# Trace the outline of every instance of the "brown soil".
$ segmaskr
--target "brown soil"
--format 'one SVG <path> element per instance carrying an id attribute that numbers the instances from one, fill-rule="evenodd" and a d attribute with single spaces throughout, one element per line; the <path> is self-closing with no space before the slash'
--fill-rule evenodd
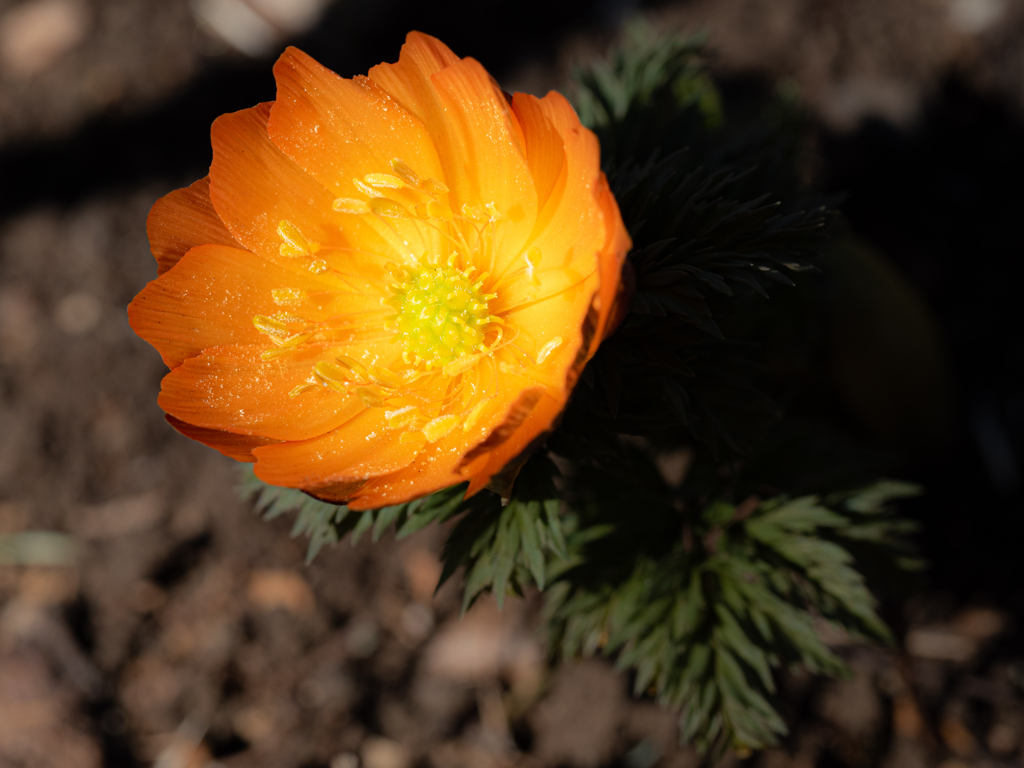
<path id="1" fill-rule="evenodd" d="M 84 768 L 154 764 L 163 768 L 490 768 L 698 766 L 697 755 L 677 745 L 673 715 L 628 694 L 629 679 L 599 660 L 551 668 L 537 632 L 539 600 L 513 601 L 501 612 L 484 599 L 460 622 L 456 583 L 433 596 L 443 531 L 427 530 L 404 540 L 343 544 L 304 566 L 304 542 L 289 538 L 289 520 L 263 522 L 236 493 L 237 464 L 174 433 L 155 402 L 164 368 L 157 354 L 128 328 L 124 307 L 155 272 L 143 231 L 147 209 L 158 196 L 190 180 L 165 167 L 161 176 L 126 176 L 100 190 L 83 181 L 73 200 L 48 201 L 42 179 L 25 200 L 9 187 L 0 225 L 0 768 Z M 905 652 L 835 641 L 856 674 L 847 681 L 827 682 L 789 674 L 783 696 L 795 733 L 784 747 L 748 759 L 758 767 L 1024 765 L 1024 658 L 997 645 L 1013 629 L 1003 611 L 949 604 L 932 595 L 906 608 Z M 210 50 L 183 2 L 96 0 L 87 4 L 79 42 L 42 64 L 7 61 L 0 70 L 0 154 L 28 141 L 58 142 L 95 118 L 124 120 L 153 108 L 211 68 Z M 799 78 L 827 120 L 837 97 L 819 74 L 829 69 L 823 38 L 792 31 L 809 4 L 782 3 L 774 13 L 780 30 L 756 43 L 745 21 L 751 1 L 686 4 L 670 12 L 673 21 L 710 25 L 726 68 Z M 928 55 L 901 45 L 915 100 L 966 53 L 955 33 L 938 33 Z M 866 18 L 898 4 L 862 2 L 863 12 L 829 17 L 813 29 L 844 29 L 858 52 Z M 1019 60 L 995 30 L 993 42 L 970 61 Z M 514 66 L 523 80 L 556 80 L 549 62 Z M 987 86 L 1009 94 L 1023 82 L 993 70 Z M 932 25 L 934 1 L 899 6 Z M 6 15 L 37 0 L 0 0 L 0 39 Z M 787 48 L 797 38 L 807 49 Z"/>

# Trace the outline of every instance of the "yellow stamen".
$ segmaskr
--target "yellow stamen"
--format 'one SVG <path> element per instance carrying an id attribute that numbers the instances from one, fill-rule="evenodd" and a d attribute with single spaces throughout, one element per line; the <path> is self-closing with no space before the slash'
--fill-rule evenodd
<path id="1" fill-rule="evenodd" d="M 562 337 L 554 337 L 543 346 L 537 354 L 536 361 L 539 364 L 543 363 L 563 342 Z"/>
<path id="2" fill-rule="evenodd" d="M 397 176 L 383 173 L 371 173 L 364 176 L 364 181 L 372 187 L 377 188 L 401 189 L 406 187 L 405 181 Z"/>
<path id="3" fill-rule="evenodd" d="M 408 185 L 417 188 L 421 186 L 421 181 L 415 172 L 404 162 L 398 158 L 394 158 L 391 162 L 392 167 L 396 174 Z"/>
<path id="4" fill-rule="evenodd" d="M 284 339 L 278 339 L 275 337 L 271 337 L 273 341 L 281 347 L 287 349 L 293 349 L 313 336 L 313 332 L 300 332 L 292 335 Z"/>
<path id="5" fill-rule="evenodd" d="M 428 192 L 436 197 L 441 194 L 445 194 L 449 192 L 449 188 L 441 182 L 433 178 L 429 178 L 424 181 L 422 185 Z"/>
<path id="6" fill-rule="evenodd" d="M 369 407 L 384 407 L 385 401 L 380 392 L 369 387 L 357 387 L 356 392 L 362 401 Z"/>
<path id="7" fill-rule="evenodd" d="M 401 377 L 389 369 L 379 366 L 374 365 L 368 371 L 370 381 L 380 386 L 394 389 L 401 387 L 403 383 Z"/>
<path id="8" fill-rule="evenodd" d="M 332 206 L 334 211 L 351 214 L 364 214 L 370 212 L 370 206 L 364 201 L 352 198 L 338 198 L 333 201 Z"/>
<path id="9" fill-rule="evenodd" d="M 402 429 L 406 428 L 420 420 L 420 410 L 415 406 L 410 405 L 393 411 L 386 411 L 385 416 L 388 429 Z"/>
<path id="10" fill-rule="evenodd" d="M 255 315 L 252 320 L 254 326 L 260 332 L 274 339 L 281 340 L 291 335 L 291 331 L 286 324 L 267 316 L 261 315 Z"/>
<path id="11" fill-rule="evenodd" d="M 405 207 L 395 201 L 385 197 L 377 197 L 369 200 L 369 207 L 372 212 L 379 216 L 391 218 L 407 218 L 409 214 Z"/>
<path id="12" fill-rule="evenodd" d="M 426 368 L 443 367 L 478 350 L 486 333 L 488 313 L 486 301 L 460 270 L 449 264 L 442 265 L 436 253 L 427 255 L 428 267 L 417 269 L 411 268 L 407 279 L 391 288 L 395 295 L 385 301 L 399 313 L 392 319 L 406 348 L 403 358 L 409 364 L 414 360 Z"/>
<path id="13" fill-rule="evenodd" d="M 496 334 L 495 338 L 487 348 L 490 352 L 496 349 L 502 340 L 504 336 L 504 329 L 500 326 L 496 326 Z"/>
<path id="14" fill-rule="evenodd" d="M 379 192 L 358 179 L 353 178 L 353 184 L 365 195 L 370 198 L 376 198 L 383 197 L 383 193 Z"/>
<path id="15" fill-rule="evenodd" d="M 450 433 L 459 423 L 460 417 L 456 415 L 444 415 L 436 418 L 427 423 L 422 429 L 423 434 L 425 435 L 428 442 L 433 443 L 438 441 Z"/>
<path id="16" fill-rule="evenodd" d="M 335 360 L 354 374 L 360 380 L 365 381 L 369 378 L 367 370 L 361 363 L 345 355 L 337 355 Z"/>
<path id="17" fill-rule="evenodd" d="M 277 233 L 284 241 L 279 248 L 280 255 L 290 258 L 296 258 L 317 253 L 320 249 L 320 245 L 316 242 L 307 240 L 297 227 L 287 220 L 281 220 L 277 228 Z"/>
<path id="18" fill-rule="evenodd" d="M 319 378 L 342 383 L 349 383 L 353 381 L 353 378 L 348 370 L 324 361 L 320 361 L 314 365 L 314 372 Z"/>
<path id="19" fill-rule="evenodd" d="M 450 377 L 455 377 L 471 369 L 478 361 L 477 356 L 468 356 L 446 365 L 443 370 L 444 375 Z"/>
<path id="20" fill-rule="evenodd" d="M 295 386 L 289 393 L 289 397 L 292 398 L 296 397 L 304 393 L 316 388 L 317 384 L 306 382 Z"/>

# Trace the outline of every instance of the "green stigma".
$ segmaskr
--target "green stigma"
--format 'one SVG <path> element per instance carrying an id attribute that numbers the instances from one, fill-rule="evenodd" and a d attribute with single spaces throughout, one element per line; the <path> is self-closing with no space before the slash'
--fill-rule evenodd
<path id="1" fill-rule="evenodd" d="M 470 280 L 471 270 L 461 271 L 450 264 L 409 268 L 405 270 L 406 279 L 401 283 L 390 286 L 394 295 L 385 301 L 399 313 L 390 319 L 405 344 L 407 360 L 424 363 L 427 368 L 443 366 L 486 348 L 484 342 L 485 328 L 489 322 L 488 296 L 481 292 L 483 279 L 474 283 Z"/>

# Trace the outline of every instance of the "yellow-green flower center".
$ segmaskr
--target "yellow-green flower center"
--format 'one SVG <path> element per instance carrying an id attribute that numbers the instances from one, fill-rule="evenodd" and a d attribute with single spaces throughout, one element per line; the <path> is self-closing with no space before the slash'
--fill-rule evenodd
<path id="1" fill-rule="evenodd" d="M 387 301 L 399 314 L 391 320 L 405 344 L 407 357 L 430 368 L 444 366 L 461 358 L 484 350 L 485 327 L 490 320 L 487 298 L 481 291 L 481 281 L 474 283 L 470 280 L 471 271 L 462 271 L 449 265 L 406 268 L 407 279 L 392 286 L 393 295 Z"/>

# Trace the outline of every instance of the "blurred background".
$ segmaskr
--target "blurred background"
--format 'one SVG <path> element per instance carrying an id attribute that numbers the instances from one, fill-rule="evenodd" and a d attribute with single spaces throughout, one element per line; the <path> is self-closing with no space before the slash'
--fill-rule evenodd
<path id="1" fill-rule="evenodd" d="M 856 674 L 835 683 L 789 673 L 782 692 L 794 734 L 780 749 L 726 763 L 762 766 L 1024 766 L 1024 574 L 1021 457 L 1024 446 L 1024 366 L 1019 295 L 1024 273 L 1024 0 L 775 0 L 434 2 L 342 0 L 0 0 L 0 768 L 159 766 L 163 768 L 491 768 L 684 768 L 700 761 L 676 743 L 673 715 L 626 695 L 628 681 L 598 660 L 549 669 L 537 633 L 536 598 L 498 610 L 485 599 L 460 623 L 455 589 L 432 598 L 443 531 L 326 551 L 305 568 L 303 542 L 289 539 L 287 519 L 264 524 L 237 495 L 234 462 L 173 433 L 155 402 L 164 365 L 129 329 L 124 307 L 156 271 L 145 238 L 145 216 L 155 199 L 206 174 L 210 162 L 209 127 L 215 116 L 274 98 L 271 63 L 291 43 L 346 77 L 396 57 L 408 29 L 434 33 L 461 55 L 475 56 L 509 91 L 565 89 L 572 68 L 600 56 L 631 17 L 645 17 L 654 30 L 708 31 L 710 63 L 726 94 L 778 89 L 797 97 L 811 114 L 808 173 L 838 204 L 858 253 L 832 262 L 837 317 L 822 364 L 850 432 L 890 453 L 892 474 L 921 483 L 928 492 L 903 508 L 924 525 L 918 540 L 932 566 L 922 589 L 885 607 L 901 644 L 888 650 L 833 639 Z"/>

